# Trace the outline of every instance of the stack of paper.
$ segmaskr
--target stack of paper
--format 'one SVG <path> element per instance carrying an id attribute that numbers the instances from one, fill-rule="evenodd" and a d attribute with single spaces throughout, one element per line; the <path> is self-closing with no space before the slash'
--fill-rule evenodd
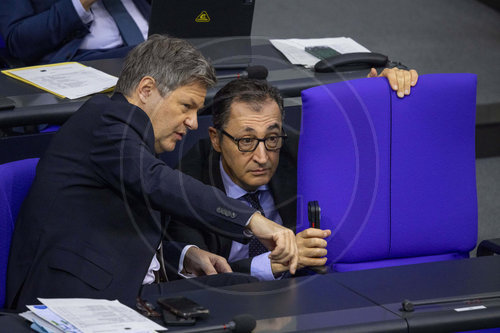
<path id="1" fill-rule="evenodd" d="M 305 51 L 305 47 L 322 46 L 327 46 L 335 50 L 341 54 L 359 52 L 370 52 L 369 50 L 350 38 L 342 37 L 335 38 L 300 39 L 273 39 L 269 41 L 282 53 L 283 53 L 292 64 L 298 65 L 302 65 L 308 68 L 312 68 L 320 59 L 312 55 Z"/>
<path id="2" fill-rule="evenodd" d="M 110 90 L 116 85 L 117 77 L 110 75 L 91 67 L 86 66 L 76 62 L 63 63 L 19 68 L 1 71 L 4 74 L 40 88 L 63 98 L 75 99 L 93 94 Z"/>
<path id="3" fill-rule="evenodd" d="M 30 311 L 19 314 L 33 323 L 32 328 L 39 332 L 56 333 L 68 332 L 75 333 L 131 332 L 138 333 L 149 333 L 159 331 L 165 331 L 166 329 L 117 301 L 90 299 L 38 299 L 44 305 L 31 305 L 27 307 Z"/>

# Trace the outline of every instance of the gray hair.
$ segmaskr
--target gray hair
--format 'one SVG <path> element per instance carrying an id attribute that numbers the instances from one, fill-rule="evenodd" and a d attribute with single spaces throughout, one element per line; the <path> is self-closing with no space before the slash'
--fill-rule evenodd
<path id="1" fill-rule="evenodd" d="M 158 91 L 163 96 L 179 87 L 197 82 L 203 85 L 207 88 L 212 87 L 216 81 L 215 71 L 212 65 L 204 58 L 202 54 L 191 45 L 187 41 L 162 35 L 155 34 L 151 36 L 144 42 L 132 49 L 126 57 L 117 83 L 115 89 L 116 92 L 120 92 L 127 96 L 131 95 L 143 77 L 150 76 L 155 79 Z"/>

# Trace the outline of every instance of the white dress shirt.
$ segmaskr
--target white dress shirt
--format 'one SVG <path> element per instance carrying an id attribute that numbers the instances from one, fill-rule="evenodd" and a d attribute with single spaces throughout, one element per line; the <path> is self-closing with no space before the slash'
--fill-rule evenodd
<path id="1" fill-rule="evenodd" d="M 86 35 L 81 44 L 79 49 L 110 49 L 123 45 L 123 40 L 116 24 L 112 17 L 105 8 L 102 1 L 98 0 L 92 4 L 89 11 L 86 11 L 81 4 L 80 0 L 72 0 L 73 6 L 84 24 L 91 24 L 89 29 L 90 33 Z M 135 5 L 132 0 L 121 0 L 124 6 L 139 28 L 144 38 L 147 39 L 148 30 L 149 26 L 147 21 L 141 14 Z"/>
<path id="2" fill-rule="evenodd" d="M 251 275 L 261 280 L 274 280 L 275 278 L 272 272 L 270 259 L 268 258 L 270 252 L 266 252 L 254 257 L 251 263 Z M 282 220 L 277 210 L 268 185 L 261 185 L 257 190 L 259 191 L 259 200 L 262 207 L 267 218 L 274 221 L 282 226 Z M 221 160 L 220 163 L 220 171 L 225 190 L 227 196 L 241 201 L 250 206 L 249 202 L 242 198 L 248 192 L 233 182 L 224 169 Z M 249 245 L 233 241 L 231 246 L 231 250 L 229 255 L 228 262 L 231 262 L 247 258 L 249 257 Z"/>

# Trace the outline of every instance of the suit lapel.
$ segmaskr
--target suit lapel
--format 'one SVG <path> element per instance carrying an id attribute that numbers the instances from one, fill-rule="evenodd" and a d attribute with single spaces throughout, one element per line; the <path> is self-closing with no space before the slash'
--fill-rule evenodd
<path id="1" fill-rule="evenodd" d="M 207 184 L 209 184 L 219 189 L 225 193 L 225 189 L 220 171 L 220 154 L 216 152 L 210 147 L 210 152 L 208 156 L 208 164 L 206 168 L 204 168 L 203 181 Z M 229 238 L 223 237 L 216 235 L 217 242 L 219 243 L 220 249 L 220 255 L 228 259 L 231 250 L 232 242 Z"/>
<path id="2" fill-rule="evenodd" d="M 292 179 L 296 179 L 296 169 L 291 165 L 287 159 L 281 159 L 280 155 L 280 163 L 276 172 L 270 182 L 270 188 L 276 208 L 277 208 L 284 225 L 295 232 L 296 228 L 296 181 L 291 181 Z"/>

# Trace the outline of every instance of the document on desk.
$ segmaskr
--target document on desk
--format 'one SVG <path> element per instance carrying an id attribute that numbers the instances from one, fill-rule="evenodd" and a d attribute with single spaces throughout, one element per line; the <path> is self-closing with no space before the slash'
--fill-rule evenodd
<path id="1" fill-rule="evenodd" d="M 43 327 L 44 330 L 50 333 L 65 333 L 69 332 L 74 333 L 82 333 L 78 329 L 60 317 L 55 314 L 49 309 L 44 305 L 31 305 L 26 307 L 30 310 L 19 314 L 19 315 L 33 323 L 36 323 L 36 327 Z"/>
<path id="2" fill-rule="evenodd" d="M 302 65 L 308 68 L 312 68 L 320 59 L 312 55 L 305 51 L 305 47 L 323 46 L 327 46 L 335 50 L 341 54 L 359 52 L 370 52 L 369 50 L 352 39 L 347 37 L 338 37 L 334 38 L 299 39 L 271 39 L 270 42 L 293 64 L 298 65 Z"/>
<path id="3" fill-rule="evenodd" d="M 56 95 L 57 96 L 63 98 L 75 99 L 93 94 L 110 90 L 115 86 L 118 78 L 91 67 L 82 64 L 77 62 L 67 62 L 54 64 L 35 66 L 4 70 L 1 72 L 4 74 L 32 85 Z"/>
<path id="4" fill-rule="evenodd" d="M 53 332 L 59 331 L 78 333 L 108 333 L 123 332 L 150 333 L 160 331 L 166 331 L 167 329 L 157 324 L 116 300 L 112 301 L 99 299 L 78 299 L 74 298 L 62 299 L 44 299 L 40 298 L 39 301 L 44 305 L 32 306 L 27 306 L 31 311 L 39 317 L 52 324 L 58 329 Z"/>

